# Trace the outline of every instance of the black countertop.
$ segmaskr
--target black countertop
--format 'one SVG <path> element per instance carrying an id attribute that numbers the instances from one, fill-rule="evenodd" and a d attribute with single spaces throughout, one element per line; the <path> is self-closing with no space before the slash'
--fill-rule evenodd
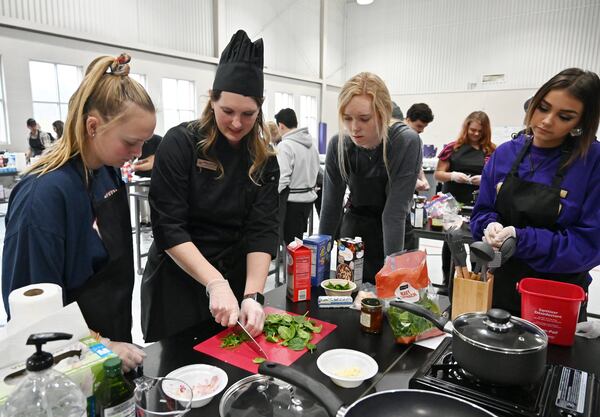
<path id="1" fill-rule="evenodd" d="M 407 388 L 409 380 L 433 351 L 417 345 L 395 345 L 393 333 L 385 320 L 382 333 L 378 335 L 365 334 L 360 329 L 358 311 L 347 309 L 319 309 L 317 305 L 317 296 L 323 294 L 321 288 L 313 288 L 312 300 L 308 302 L 292 303 L 285 296 L 285 285 L 266 293 L 266 305 L 293 313 L 302 314 L 309 310 L 308 315 L 339 326 L 319 343 L 314 353 L 306 353 L 291 366 L 326 385 L 348 405 L 369 393 L 391 389 Z M 221 367 L 228 375 L 228 387 L 251 373 L 194 350 L 194 346 L 218 333 L 222 328 L 214 323 L 203 328 L 191 329 L 176 336 L 153 344 L 144 349 L 148 355 L 144 362 L 144 374 L 150 376 L 163 376 L 180 367 L 192 364 L 207 364 Z M 317 357 L 325 351 L 334 348 L 351 348 L 365 353 L 373 357 L 379 365 L 379 371 L 375 377 L 356 388 L 346 389 L 338 387 L 326 376 L 319 371 L 316 364 Z M 548 362 L 572 367 L 600 375 L 600 341 L 576 337 L 575 344 L 570 348 L 550 346 L 548 352 Z M 219 416 L 219 402 L 224 391 L 202 408 L 192 409 L 188 416 Z"/>

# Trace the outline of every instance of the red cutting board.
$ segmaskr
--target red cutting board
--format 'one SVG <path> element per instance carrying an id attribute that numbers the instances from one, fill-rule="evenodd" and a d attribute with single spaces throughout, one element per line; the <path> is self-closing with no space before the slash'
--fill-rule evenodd
<path id="1" fill-rule="evenodd" d="M 233 329 L 226 329 L 218 334 L 194 347 L 195 350 L 209 355 L 229 364 L 233 365 L 253 373 L 258 373 L 258 364 L 253 363 L 253 359 L 261 355 L 251 348 L 247 342 L 243 343 L 235 348 L 220 348 L 221 340 L 233 331 Z M 268 356 L 270 361 L 276 362 L 285 365 L 290 365 L 307 352 L 307 348 L 301 351 L 293 351 L 277 343 L 267 342 L 263 333 L 255 339 Z M 334 330 L 338 326 L 311 317 L 311 320 L 323 326 L 321 332 L 313 335 L 311 343 L 315 344 L 319 343 L 322 339 Z M 286 313 L 291 315 L 295 314 L 270 307 L 264 307 L 265 314 L 275 313 L 280 314 Z"/>

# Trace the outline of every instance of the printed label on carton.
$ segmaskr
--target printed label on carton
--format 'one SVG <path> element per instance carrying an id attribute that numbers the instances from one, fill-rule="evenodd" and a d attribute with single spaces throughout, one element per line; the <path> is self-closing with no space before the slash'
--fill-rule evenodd
<path id="1" fill-rule="evenodd" d="M 300 301 L 305 301 L 310 300 L 311 278 L 311 250 L 298 241 L 290 243 L 287 248 L 288 254 L 288 271 L 287 294 L 290 299 L 295 302 Z"/>

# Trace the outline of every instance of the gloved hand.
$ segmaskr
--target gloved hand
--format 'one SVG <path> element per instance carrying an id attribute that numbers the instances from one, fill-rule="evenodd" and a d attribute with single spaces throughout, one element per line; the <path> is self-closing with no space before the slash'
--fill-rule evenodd
<path id="1" fill-rule="evenodd" d="M 239 316 L 239 309 L 238 302 L 229 285 L 228 281 L 224 279 L 216 279 L 208 283 L 206 287 L 210 302 L 209 309 L 215 320 L 218 323 L 225 327 L 231 327 L 235 325 Z"/>
<path id="2" fill-rule="evenodd" d="M 507 226 L 497 233 L 496 234 L 493 240 L 492 246 L 496 248 L 500 248 L 504 242 L 504 241 L 510 237 L 512 237 L 516 238 L 516 229 L 512 226 Z"/>
<path id="3" fill-rule="evenodd" d="M 465 184 L 465 183 L 469 183 L 470 177 L 467 175 L 461 172 L 457 172 L 453 171 L 455 172 L 451 172 L 451 181 L 453 182 Z"/>
<path id="4" fill-rule="evenodd" d="M 497 222 L 492 222 L 488 224 L 484 230 L 484 236 L 482 240 L 486 243 L 493 245 L 496 235 L 504 228 L 503 225 Z"/>
<path id="5" fill-rule="evenodd" d="M 122 369 L 124 373 L 126 373 L 134 369 L 138 366 L 142 364 L 143 360 L 146 356 L 145 352 L 136 346 L 126 342 L 111 341 L 110 339 L 102 337 L 100 338 L 100 342 L 114 353 L 119 356 L 122 362 Z"/>
<path id="6" fill-rule="evenodd" d="M 415 190 L 418 191 L 428 191 L 430 188 L 430 186 L 428 182 L 417 178 Z"/>
<path id="7" fill-rule="evenodd" d="M 577 323 L 575 335 L 584 337 L 590 339 L 596 338 L 600 336 L 600 321 L 588 321 Z"/>
<path id="8" fill-rule="evenodd" d="M 264 324 L 265 314 L 262 305 L 253 299 L 245 298 L 241 304 L 240 321 L 252 336 L 254 337 L 258 336 L 262 332 Z"/>
<path id="9" fill-rule="evenodd" d="M 481 175 L 475 175 L 470 177 L 470 184 L 474 185 L 479 186 L 481 181 Z"/>

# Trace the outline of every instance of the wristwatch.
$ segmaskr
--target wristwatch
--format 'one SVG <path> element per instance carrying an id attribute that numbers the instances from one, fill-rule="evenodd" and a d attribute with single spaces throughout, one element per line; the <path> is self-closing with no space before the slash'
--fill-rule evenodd
<path id="1" fill-rule="evenodd" d="M 243 297 L 243 299 L 252 299 L 262 305 L 264 305 L 264 301 L 265 299 L 263 294 L 257 292 L 255 293 L 245 294 Z"/>

